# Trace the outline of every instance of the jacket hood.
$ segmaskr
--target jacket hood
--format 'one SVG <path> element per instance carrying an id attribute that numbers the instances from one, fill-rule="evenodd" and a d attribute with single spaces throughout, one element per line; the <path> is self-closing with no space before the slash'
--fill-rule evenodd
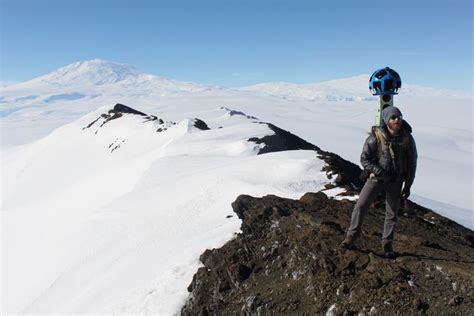
<path id="1" fill-rule="evenodd" d="M 402 130 L 405 130 L 406 133 L 411 134 L 412 132 L 412 128 L 411 126 L 407 121 L 403 120 L 402 121 Z"/>

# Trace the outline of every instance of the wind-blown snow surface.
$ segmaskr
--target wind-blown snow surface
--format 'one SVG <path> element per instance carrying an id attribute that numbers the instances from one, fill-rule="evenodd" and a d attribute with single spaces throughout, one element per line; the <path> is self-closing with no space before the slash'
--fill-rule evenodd
<path id="1" fill-rule="evenodd" d="M 230 203 L 240 194 L 262 195 L 268 193 L 297 198 L 302 192 L 319 190 L 327 179 L 319 172 L 321 166 L 313 154 L 304 151 L 255 155 L 257 148 L 245 139 L 273 133 L 264 125 L 252 124 L 253 118 L 235 114 L 226 108 L 242 112 L 285 129 L 318 146 L 357 163 L 364 139 L 374 120 L 377 100 L 367 92 L 368 75 L 310 85 L 275 84 L 271 83 L 238 89 L 230 89 L 180 82 L 142 73 L 131 67 L 99 60 L 71 64 L 45 76 L 0 89 L 0 119 L 2 136 L 2 218 L 3 310 L 14 311 L 94 312 L 155 311 L 166 313 L 175 311 L 186 294 L 185 288 L 198 264 L 197 257 L 207 247 L 217 246 L 229 239 L 239 226 L 236 218 L 224 218 L 231 214 Z M 444 91 L 404 84 L 395 101 L 413 127 L 419 153 L 419 164 L 411 199 L 433 209 L 467 227 L 474 228 L 473 211 L 473 137 L 472 94 L 456 91 Z M 95 134 L 100 122 L 81 130 L 118 102 L 177 124 L 158 134 L 158 121 L 144 122 L 141 116 L 127 116 L 108 122 Z M 196 131 L 191 120 L 196 117 L 203 119 L 212 129 L 208 131 Z"/>
<path id="2" fill-rule="evenodd" d="M 3 250 L 3 310 L 7 312 L 75 313 L 98 312 L 137 312 L 174 313 L 182 305 L 187 294 L 186 288 L 199 265 L 198 256 L 207 248 L 220 246 L 239 230 L 240 222 L 233 214 L 230 204 L 240 194 L 245 193 L 260 196 L 271 193 L 296 198 L 308 191 L 320 191 L 329 180 L 321 170 L 324 164 L 312 151 L 295 151 L 256 155 L 260 145 L 246 141 L 251 137 L 262 137 L 273 133 L 267 126 L 241 115 L 231 115 L 228 110 L 219 108 L 206 114 L 211 130 L 198 130 L 190 118 L 175 124 L 146 120 L 143 116 L 128 114 L 108 122 L 102 117 L 88 128 L 83 129 L 109 109 L 105 107 L 57 130 L 45 138 L 31 145 L 9 150 L 3 157 L 4 179 L 2 214 Z"/>

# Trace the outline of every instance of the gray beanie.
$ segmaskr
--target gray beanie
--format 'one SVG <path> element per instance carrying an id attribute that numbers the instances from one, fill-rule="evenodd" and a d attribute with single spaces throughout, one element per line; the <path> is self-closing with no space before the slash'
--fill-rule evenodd
<path id="1" fill-rule="evenodd" d="M 388 124 L 389 120 L 392 116 L 398 116 L 402 117 L 402 113 L 401 112 L 398 108 L 393 106 L 390 106 L 386 108 L 382 111 L 383 122 L 384 120 L 385 124 Z"/>

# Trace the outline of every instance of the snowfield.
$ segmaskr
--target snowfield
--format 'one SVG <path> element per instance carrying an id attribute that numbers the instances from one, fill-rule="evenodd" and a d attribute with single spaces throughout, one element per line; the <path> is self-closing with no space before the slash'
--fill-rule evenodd
<path id="1" fill-rule="evenodd" d="M 199 265 L 198 258 L 204 249 L 221 245 L 239 231 L 240 222 L 233 213 L 230 204 L 238 195 L 243 193 L 261 196 L 269 193 L 296 198 L 308 191 L 319 191 L 330 181 L 322 170 L 324 163 L 311 151 L 294 151 L 257 155 L 260 145 L 246 140 L 251 137 L 262 137 L 273 133 L 268 127 L 242 115 L 231 116 L 226 108 L 213 111 L 214 119 L 209 121 L 211 129 L 203 131 L 193 126 L 194 118 L 185 119 L 176 124 L 146 120 L 143 116 L 128 114 L 108 122 L 100 116 L 110 109 L 105 107 L 57 130 L 32 145 L 10 150 L 3 158 L 5 188 L 2 207 L 3 233 L 3 278 L 5 311 L 50 313 L 135 312 L 174 313 L 182 305 L 187 294 L 186 288 Z M 168 127 L 163 132 L 155 132 L 162 126 Z"/>
<path id="2" fill-rule="evenodd" d="M 2 313 L 145 313 L 173 314 L 179 310 L 187 295 L 187 287 L 199 265 L 199 256 L 206 248 L 219 247 L 239 231 L 240 222 L 232 211 L 231 204 L 240 193 L 261 196 L 270 194 L 298 199 L 304 192 L 322 190 L 330 181 L 322 170 L 324 163 L 311 151 L 289 151 L 257 155 L 261 145 L 247 140 L 273 134 L 267 125 L 257 122 L 269 122 L 345 159 L 358 163 L 362 145 L 375 118 L 377 99 L 368 94 L 366 75 L 316 84 L 298 85 L 283 83 L 269 83 L 237 89 L 232 89 L 181 82 L 143 73 L 131 67 L 101 60 L 73 63 L 45 76 L 0 88 L 1 145 Z M 473 133 L 472 94 L 458 91 L 444 91 L 404 84 L 395 102 L 413 128 L 419 154 L 418 170 L 411 199 L 473 230 Z M 109 111 L 117 103 L 123 103 L 147 115 L 127 113 L 112 120 Z M 200 129 L 196 119 L 204 121 L 210 129 Z"/>

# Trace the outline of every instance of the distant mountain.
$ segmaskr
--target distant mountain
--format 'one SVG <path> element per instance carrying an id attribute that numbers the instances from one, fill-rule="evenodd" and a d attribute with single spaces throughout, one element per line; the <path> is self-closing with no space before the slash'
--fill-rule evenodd
<path id="1" fill-rule="evenodd" d="M 2 89 L 2 96 L 19 96 L 24 93 L 32 94 L 39 94 L 70 91 L 95 92 L 106 92 L 111 93 L 115 92 L 128 93 L 155 93 L 164 91 L 173 92 L 186 92 L 212 90 L 220 88 L 214 86 L 185 82 L 170 79 L 150 74 L 143 73 L 134 67 L 119 63 L 98 59 L 75 62 L 44 75 L 25 82 L 10 85 Z"/>
<path id="2" fill-rule="evenodd" d="M 100 59 L 95 59 L 93 60 L 76 62 L 60 68 L 48 74 L 35 79 L 33 80 L 52 84 L 64 85 L 71 82 L 78 83 L 80 82 L 97 85 L 101 85 L 111 83 L 116 83 L 125 80 L 130 80 L 139 78 L 142 74 L 137 69 L 133 67 L 118 63 L 105 61 Z"/>
<path id="3" fill-rule="evenodd" d="M 276 82 L 262 83 L 251 86 L 240 88 L 241 91 L 247 91 L 275 96 L 287 99 L 301 99 L 305 100 L 332 101 L 372 100 L 373 99 L 368 92 L 367 84 L 369 75 L 360 75 L 360 76 L 318 83 L 299 84 L 284 82 Z"/>
<path id="4" fill-rule="evenodd" d="M 348 78 L 339 79 L 316 83 L 299 84 L 286 82 L 268 82 L 245 87 L 231 89 L 210 85 L 180 81 L 145 73 L 132 66 L 100 59 L 80 61 L 67 65 L 42 76 L 20 83 L 8 83 L 0 85 L 2 99 L 0 101 L 10 106 L 27 105 L 60 100 L 74 100 L 87 97 L 108 96 L 167 96 L 179 93 L 196 93 L 212 91 L 225 92 L 231 94 L 239 94 L 277 97 L 288 100 L 327 101 L 372 101 L 377 99 L 368 92 L 368 80 L 370 75 L 364 74 Z M 401 96 L 428 96 L 471 97 L 470 92 L 436 89 L 403 83 Z"/>
<path id="5" fill-rule="evenodd" d="M 368 88 L 369 74 L 363 74 L 354 77 L 339 79 L 316 83 L 299 84 L 284 82 L 268 82 L 240 88 L 238 90 L 264 95 L 268 95 L 290 100 L 332 101 L 374 101 L 377 97 L 371 95 Z M 401 95 L 406 96 L 440 95 L 449 96 L 470 96 L 469 92 L 438 89 L 409 84 L 403 84 Z"/>

